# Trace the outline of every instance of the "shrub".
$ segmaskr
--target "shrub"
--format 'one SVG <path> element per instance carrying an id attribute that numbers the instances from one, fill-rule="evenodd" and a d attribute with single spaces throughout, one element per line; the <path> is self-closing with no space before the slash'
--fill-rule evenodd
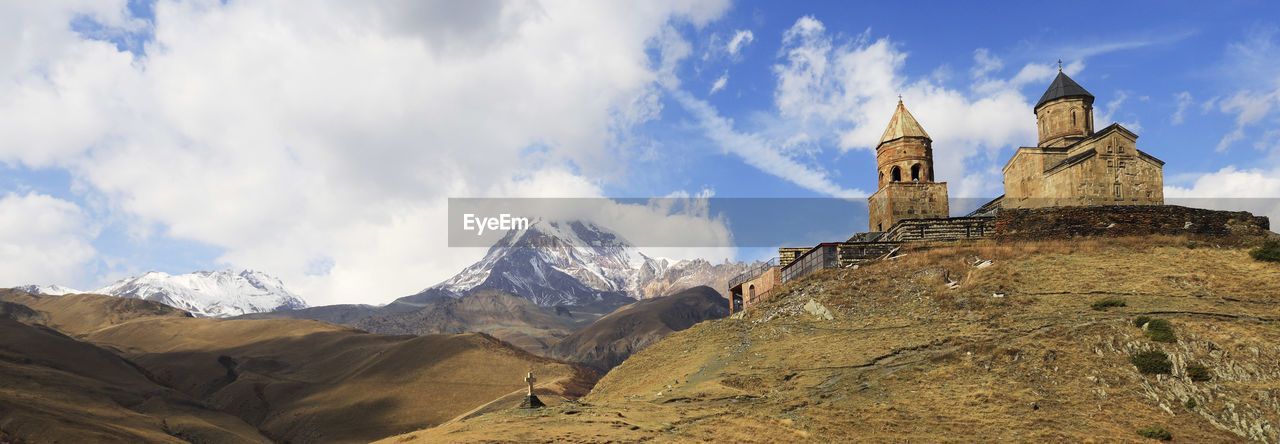
<path id="1" fill-rule="evenodd" d="M 1136 317 L 1133 321 L 1133 325 L 1140 328 L 1152 320 L 1153 319 L 1149 316 L 1144 315 Z"/>
<path id="2" fill-rule="evenodd" d="M 1197 401 L 1193 398 L 1187 398 L 1189 399 L 1184 402 L 1184 406 L 1188 409 L 1195 409 L 1198 405 Z"/>
<path id="3" fill-rule="evenodd" d="M 1161 342 L 1176 342 L 1176 337 L 1168 320 L 1161 318 L 1153 318 L 1146 323 L 1147 327 L 1145 333 L 1147 337 L 1154 341 Z"/>
<path id="4" fill-rule="evenodd" d="M 1167 355 L 1162 351 L 1156 350 L 1150 350 L 1136 353 L 1130 356 L 1131 363 L 1135 365 L 1140 372 L 1144 374 L 1171 374 L 1172 364 L 1169 360 Z"/>
<path id="5" fill-rule="evenodd" d="M 1127 305 L 1124 300 L 1116 297 L 1108 297 L 1094 301 L 1091 305 L 1092 310 L 1105 311 L 1109 307 L 1123 307 Z"/>
<path id="6" fill-rule="evenodd" d="M 1208 381 L 1212 379 L 1212 375 L 1208 367 L 1200 364 L 1193 363 L 1186 366 L 1186 372 L 1189 378 L 1193 381 Z"/>
<path id="7" fill-rule="evenodd" d="M 1261 246 L 1250 251 L 1250 255 L 1255 259 L 1261 261 L 1276 262 L 1280 262 L 1280 241 L 1268 241 Z"/>
<path id="8" fill-rule="evenodd" d="M 1153 426 L 1137 430 L 1137 434 L 1144 437 L 1152 439 L 1156 439 L 1164 441 L 1168 441 L 1172 440 L 1172 435 L 1162 427 L 1158 426 Z"/>

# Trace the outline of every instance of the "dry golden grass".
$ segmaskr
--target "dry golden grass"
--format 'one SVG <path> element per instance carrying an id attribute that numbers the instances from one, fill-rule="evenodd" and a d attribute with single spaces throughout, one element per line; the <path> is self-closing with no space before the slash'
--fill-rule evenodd
<path id="1" fill-rule="evenodd" d="M 1280 265 L 1252 261 L 1242 243 L 1216 246 L 1201 240 L 1167 237 L 963 245 L 907 251 L 906 256 L 853 269 L 825 271 L 782 287 L 775 298 L 749 310 L 743 319 L 712 320 L 669 336 L 613 369 L 581 402 L 536 412 L 496 412 L 386 440 L 423 442 L 636 441 L 804 442 L 887 441 L 1143 442 L 1137 429 L 1161 425 L 1182 442 L 1280 441 L 1280 310 Z M 1164 350 L 1173 360 L 1173 376 L 1143 376 L 1128 361 L 1129 354 L 1148 349 Z M 1176 343 L 1152 342 L 1131 320 L 1142 313 L 1170 319 L 1178 338 Z M 1184 374 L 1188 362 L 1205 364 L 1215 376 L 1212 381 L 1194 382 Z M 1126 306 L 1095 312 L 1089 303 L 1111 294 L 1126 299 Z M 812 299 L 835 313 L 835 320 L 822 320 L 801 308 Z M 990 267 L 974 268 L 974 258 L 994 261 Z M 1191 398 L 1199 403 L 1195 410 L 1183 406 Z"/>
<path id="2" fill-rule="evenodd" d="M 184 442 L 182 439 L 218 443 L 270 442 L 253 427 L 233 416 L 202 407 L 191 398 L 160 385 L 118 356 L 88 344 L 77 341 L 45 328 L 0 319 L 0 429 L 15 442 Z"/>
<path id="3" fill-rule="evenodd" d="M 95 346 L 113 350 L 142 369 L 152 380 L 134 376 L 160 391 L 170 387 L 190 404 L 203 404 L 250 429 L 257 428 L 274 440 L 294 442 L 363 442 L 435 425 L 522 391 L 526 372 L 533 370 L 539 379 L 538 395 L 553 404 L 585 394 L 597 376 L 579 367 L 532 355 L 484 334 L 405 336 L 377 335 L 320 322 L 301 320 L 228 320 L 188 318 L 143 304 L 105 314 L 95 313 L 93 309 L 118 308 L 122 299 L 96 295 L 36 297 L 0 292 L 0 298 L 25 301 L 45 312 L 50 324 L 78 336 L 84 342 L 66 341 L 119 360 Z M 91 416 L 103 424 L 129 419 L 160 424 L 162 418 L 174 418 L 169 426 L 197 430 L 191 422 L 214 420 L 167 414 L 173 406 L 142 404 L 146 396 L 127 402 L 126 418 Z M 35 409 L 42 405 L 19 392 L 0 392 L 0 404 Z M 35 419 L 18 415 L 3 428 L 24 431 L 17 436 L 34 436 Z M 163 441 L 164 434 L 105 441 Z M 75 415 L 74 409 L 50 413 L 49 419 Z M 20 355 L 38 357 L 38 350 L 24 350 Z M 47 397 L 61 396 L 62 388 L 43 394 Z M 72 356 L 62 366 L 82 363 Z M 71 369 L 88 374 L 91 369 Z"/>

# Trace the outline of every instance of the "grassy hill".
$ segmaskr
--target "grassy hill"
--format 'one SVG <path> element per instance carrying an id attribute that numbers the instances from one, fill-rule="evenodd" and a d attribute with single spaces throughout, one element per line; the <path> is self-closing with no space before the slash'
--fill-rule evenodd
<path id="1" fill-rule="evenodd" d="M 551 356 L 571 362 L 581 363 L 603 373 L 619 364 L 632 354 L 656 342 L 672 332 L 686 329 L 703 320 L 722 318 L 729 314 L 727 301 L 709 286 L 699 286 L 678 292 L 672 295 L 647 299 L 624 306 L 556 343 L 550 351 Z"/>
<path id="2" fill-rule="evenodd" d="M 369 334 L 353 328 L 306 320 L 223 320 L 186 317 L 186 313 L 149 302 L 98 295 L 34 296 L 14 291 L 0 291 L 0 300 L 29 307 L 44 318 L 49 328 L 10 321 L 14 330 L 43 332 L 67 349 L 61 361 L 41 357 L 45 341 L 5 334 L 6 365 L 17 361 L 16 379 L 35 361 L 60 372 L 88 376 L 99 382 L 81 382 L 62 374 L 48 376 L 40 385 L 1 383 L 10 390 L 0 392 L 0 415 L 5 433 L 30 441 L 45 442 L 40 425 L 58 421 L 77 421 L 106 428 L 127 419 L 143 425 L 126 426 L 132 435 L 119 435 L 119 441 L 163 442 L 177 436 L 163 414 L 154 413 L 149 391 L 163 391 L 224 421 L 229 419 L 263 439 L 297 442 L 363 442 L 439 424 L 523 389 L 523 375 L 531 369 L 539 376 L 539 395 L 551 404 L 586 393 L 597 376 L 579 367 L 532 355 L 485 334 L 398 336 Z M 81 398 L 101 396 L 83 392 L 85 388 L 112 391 L 114 386 L 142 395 L 84 403 Z M 93 371 L 98 368 L 134 369 L 113 380 Z M 251 439 L 228 439 L 214 442 L 245 442 Z M 58 410 L 43 404 L 57 401 Z M 42 412 L 38 418 L 22 412 Z M 115 367 L 86 358 L 92 356 Z"/>
<path id="3" fill-rule="evenodd" d="M 627 359 L 604 377 L 586 398 L 538 412 L 500 411 L 385 440 L 389 442 L 466 442 L 709 440 L 730 442 L 963 441 L 1142 442 L 1137 430 L 1158 426 L 1182 442 L 1279 441 L 1280 437 L 1280 288 L 1280 264 L 1251 259 L 1245 244 L 1215 245 L 1217 241 L 1167 237 L 995 243 L 906 251 L 905 256 L 851 269 L 827 270 L 781 287 L 775 298 L 732 318 L 705 322 L 671 335 Z M 1160 351 L 1167 357 L 1168 374 L 1144 374 L 1131 360 L 1141 352 Z M 1157 324 L 1170 326 L 1172 343 L 1157 334 Z"/>
<path id="4" fill-rule="evenodd" d="M 6 308 L 0 315 L 0 442 L 185 442 L 189 441 L 238 443 L 271 442 L 255 428 L 233 416 L 207 407 L 185 394 L 162 385 L 144 370 L 106 350 L 68 337 L 48 327 L 20 322 L 35 319 L 31 314 L 38 312 L 17 303 L 3 302 L 0 306 Z"/>

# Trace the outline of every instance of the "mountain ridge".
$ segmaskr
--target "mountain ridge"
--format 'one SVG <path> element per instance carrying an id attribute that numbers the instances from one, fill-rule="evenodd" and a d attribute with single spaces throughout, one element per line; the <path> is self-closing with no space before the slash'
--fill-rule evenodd
<path id="1" fill-rule="evenodd" d="M 199 317 L 226 317 L 285 309 L 302 309 L 308 306 L 304 300 L 287 289 L 279 279 L 265 273 L 251 270 L 236 271 L 229 269 L 215 271 L 200 271 L 179 275 L 173 275 L 153 270 L 138 276 L 122 279 L 92 292 L 118 297 L 141 299 L 159 302 L 188 311 Z"/>
<path id="2" fill-rule="evenodd" d="M 648 256 L 617 233 L 589 222 L 536 220 L 524 229 L 510 230 L 488 250 L 483 258 L 452 277 L 392 303 L 413 301 L 424 296 L 445 295 L 456 297 L 478 289 L 494 288 L 522 296 L 541 306 L 605 304 L 616 307 L 638 300 L 666 295 L 701 285 L 709 285 L 721 292 L 727 291 L 727 280 L 751 265 L 744 262 L 731 262 L 715 265 L 704 259 L 677 260 Z"/>

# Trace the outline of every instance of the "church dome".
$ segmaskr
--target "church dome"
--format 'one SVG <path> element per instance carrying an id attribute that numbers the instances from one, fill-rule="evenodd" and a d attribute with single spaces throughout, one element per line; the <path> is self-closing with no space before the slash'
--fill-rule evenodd
<path id="1" fill-rule="evenodd" d="M 1089 102 L 1093 102 L 1094 96 L 1070 78 L 1064 72 L 1059 71 L 1059 73 L 1036 105 L 1033 109 L 1038 109 L 1046 103 L 1057 99 L 1071 97 L 1086 97 Z"/>
<path id="2" fill-rule="evenodd" d="M 928 135 L 921 126 L 906 109 L 900 99 L 897 108 L 880 140 L 879 145 L 889 141 L 905 137 L 917 137 L 931 140 Z"/>

